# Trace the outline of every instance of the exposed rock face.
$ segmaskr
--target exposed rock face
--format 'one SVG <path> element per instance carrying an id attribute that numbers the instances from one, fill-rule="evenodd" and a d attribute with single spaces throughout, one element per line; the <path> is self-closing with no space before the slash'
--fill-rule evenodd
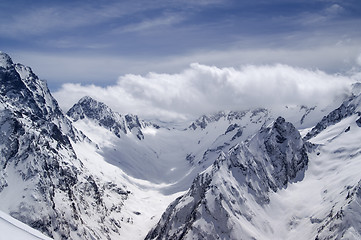
<path id="1" fill-rule="evenodd" d="M 318 225 L 315 240 L 329 240 L 352 239 L 359 239 L 361 236 L 361 204 L 361 181 L 358 173 L 358 184 L 340 185 L 337 189 L 343 189 L 335 196 L 340 196 L 337 198 L 330 194 L 334 200 L 329 200 L 333 206 L 326 211 L 327 215 L 310 220 L 314 223 Z M 305 137 L 305 139 L 311 139 L 324 132 L 328 133 L 328 129 L 335 129 L 336 134 L 330 135 L 328 142 L 339 141 L 336 145 L 340 148 L 336 150 L 332 154 L 337 154 L 340 149 L 348 153 L 345 157 L 339 158 L 343 165 L 347 165 L 351 162 L 356 163 L 360 161 L 359 154 L 359 146 L 352 137 L 348 140 L 347 134 L 355 134 L 356 137 L 361 125 L 361 104 L 360 83 L 355 83 L 353 91 L 354 95 L 343 102 L 340 107 L 334 110 L 324 117 Z M 353 168 L 350 168 L 346 173 L 340 174 L 339 178 L 349 178 L 351 182 L 356 180 L 351 177 Z M 342 138 L 341 142 L 338 138 Z M 354 150 L 358 153 L 353 153 Z"/>
<path id="2" fill-rule="evenodd" d="M 155 228 L 148 234 L 146 239 L 236 239 L 241 234 L 245 240 L 253 237 L 248 226 L 260 226 L 265 223 L 253 219 L 255 205 L 263 206 L 269 202 L 268 192 L 287 187 L 290 182 L 302 179 L 308 163 L 308 158 L 305 145 L 299 133 L 292 124 L 279 117 L 272 126 L 261 130 L 248 142 L 244 144 L 239 144 L 232 148 L 228 154 L 221 154 L 211 167 L 195 179 L 189 191 L 170 205 Z M 244 225 L 239 223 L 244 221 Z"/>
<path id="3" fill-rule="evenodd" d="M 308 161 L 308 159 L 305 146 L 298 131 L 291 123 L 287 122 L 280 116 L 275 122 L 272 128 L 269 128 L 261 131 L 259 135 L 261 142 L 264 138 L 264 144 L 266 152 L 271 162 L 272 170 L 268 174 L 272 175 L 275 181 L 274 182 L 275 186 L 270 185 L 273 191 L 274 191 L 287 185 L 287 183 L 295 179 L 298 173 L 306 168 Z"/>
<path id="4" fill-rule="evenodd" d="M 341 104 L 341 106 L 331 112 L 327 115 L 323 117 L 321 121 L 305 136 L 305 139 L 308 140 L 317 135 L 329 126 L 333 125 L 350 116 L 354 114 L 356 114 L 360 115 L 360 109 L 358 109 L 360 105 L 361 97 L 361 95 L 356 96 L 354 95 L 348 99 Z"/>
<path id="5" fill-rule="evenodd" d="M 116 136 L 120 137 L 121 132 L 127 133 L 126 127 L 124 122 L 120 114 L 115 113 L 107 106 L 103 103 L 97 101 L 87 96 L 80 99 L 78 103 L 73 106 L 66 114 L 75 121 L 80 119 L 84 119 L 85 117 L 96 120 L 100 126 L 102 126 L 113 132 Z"/>
<path id="6" fill-rule="evenodd" d="M 357 237 L 361 236 L 361 231 L 360 227 L 361 223 L 360 216 L 361 218 L 361 180 L 356 186 L 352 187 L 347 190 L 347 196 L 344 201 L 341 207 L 337 209 L 331 209 L 329 215 L 322 221 L 320 226 L 317 231 L 318 233 L 315 239 L 318 240 L 329 240 L 352 239 L 357 239 Z"/>
<path id="7" fill-rule="evenodd" d="M 151 125 L 154 127 L 159 127 L 155 125 L 141 120 L 135 115 L 128 114 L 124 116 L 116 112 L 113 112 L 108 106 L 103 103 L 97 101 L 90 97 L 86 96 L 79 100 L 79 102 L 72 107 L 66 114 L 75 121 L 82 119 L 87 118 L 91 119 L 95 121 L 100 125 L 112 132 L 118 137 L 120 138 L 122 134 L 127 134 L 131 132 L 136 135 L 139 140 L 145 139 L 142 130 L 145 126 Z"/>
<path id="8" fill-rule="evenodd" d="M 51 95 L 45 83 L 36 76 L 29 67 L 13 63 L 8 55 L 0 52 L 0 194 L 1 208 L 12 216 L 55 239 L 102 239 L 117 235 L 118 230 L 121 226 L 119 220 L 115 218 L 116 214 L 121 211 L 123 203 L 129 194 L 123 186 L 117 186 L 117 184 L 105 182 L 91 173 L 77 157 L 71 142 L 83 141 L 87 139 L 74 128 L 59 108 L 57 102 Z M 103 198 L 108 195 L 112 195 L 114 201 L 110 203 Z"/>
<path id="9" fill-rule="evenodd" d="M 145 239 L 300 239 L 307 234 L 307 239 L 323 240 L 361 239 L 361 184 L 359 174 L 361 155 L 359 140 L 361 132 L 361 84 L 355 84 L 354 95 L 349 98 L 338 108 L 328 114 L 302 139 L 296 128 L 282 117 L 275 119 L 270 110 L 260 109 L 235 112 L 222 112 L 203 116 L 186 128 L 175 129 L 166 124 L 162 129 L 133 115 L 121 115 L 111 110 L 108 106 L 89 97 L 84 97 L 68 111 L 68 117 L 63 114 L 44 82 L 37 77 L 29 67 L 13 63 L 9 56 L 0 51 L 0 210 L 56 239 L 123 239 L 134 233 L 139 240 L 157 219 L 164 208 L 147 209 L 154 203 L 170 202 L 170 193 L 184 194 L 170 204 L 158 223 L 147 235 Z M 317 107 L 295 106 L 287 116 L 297 113 L 292 122 L 300 126 L 305 122 L 314 124 L 322 118 L 312 119 L 318 111 Z M 94 138 L 93 142 L 73 126 L 77 127 Z"/>

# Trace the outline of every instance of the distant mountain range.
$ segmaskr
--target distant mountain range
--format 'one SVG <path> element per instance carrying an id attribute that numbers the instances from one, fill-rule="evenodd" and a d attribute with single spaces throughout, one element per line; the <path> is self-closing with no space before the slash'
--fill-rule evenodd
<path id="1" fill-rule="evenodd" d="M 0 229 L 9 236 L 24 236 L 28 239 L 47 239 L 45 235 L 54 239 L 257 239 L 361 239 L 361 141 L 361 106 L 360 83 L 353 84 L 353 94 L 345 98 L 339 106 L 330 105 L 327 109 L 320 109 L 316 106 L 285 106 L 282 117 L 265 108 L 224 111 L 207 114 L 181 127 L 169 123 L 156 124 L 131 114 L 121 114 L 114 111 L 105 104 L 87 96 L 82 97 L 65 115 L 51 94 L 45 82 L 39 79 L 29 67 L 14 63 L 6 53 L 0 52 L 0 209 Z M 29 228 L 19 223 L 13 218 L 27 224 Z"/>

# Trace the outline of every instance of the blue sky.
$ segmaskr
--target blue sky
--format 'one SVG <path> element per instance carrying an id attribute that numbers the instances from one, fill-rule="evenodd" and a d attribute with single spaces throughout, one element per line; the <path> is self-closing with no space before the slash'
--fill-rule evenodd
<path id="1" fill-rule="evenodd" d="M 6 0 L 0 2 L 0 40 L 2 51 L 8 52 L 17 60 L 32 66 L 48 80 L 51 87 L 58 87 L 60 82 L 93 82 L 103 84 L 115 81 L 119 75 L 127 73 L 145 73 L 151 71 L 177 71 L 193 62 L 229 66 L 249 63 L 242 55 L 243 50 L 251 63 L 267 63 L 280 62 L 323 69 L 327 71 L 339 71 L 348 64 L 337 64 L 337 62 L 353 61 L 350 59 L 340 59 L 332 61 L 326 56 L 326 63 L 313 63 L 307 66 L 307 59 L 297 60 L 286 59 L 274 53 L 274 61 L 270 55 L 272 51 L 288 51 L 295 54 L 305 52 L 309 49 L 318 50 L 328 47 L 330 53 L 354 47 L 360 52 L 361 32 L 359 28 L 361 21 L 361 4 L 359 0 L 330 1 L 326 0 L 261 1 L 221 0 L 183 0 L 165 1 L 161 0 L 149 1 L 136 0 L 130 1 L 44 1 Z M 54 64 L 63 64 L 65 73 L 61 74 L 60 70 L 53 71 L 56 75 L 45 69 L 62 68 Z M 222 53 L 231 55 L 232 61 L 222 60 Z M 93 74 L 94 69 L 99 63 L 99 74 Z M 339 57 L 355 57 L 351 54 Z M 263 62 L 260 50 L 264 51 Z M 79 64 L 80 70 L 72 66 Z M 109 66 L 105 64 L 108 60 Z"/>
<path id="2" fill-rule="evenodd" d="M 313 70 L 319 69 L 329 74 L 343 73 L 361 66 L 361 4 L 359 0 L 294 0 L 290 1 L 278 0 L 273 1 L 259 0 L 252 1 L 234 0 L 175 0 L 171 1 L 157 0 L 152 1 L 138 0 L 126 1 L 98 0 L 49 1 L 2 0 L 0 4 L 0 42 L 1 50 L 11 55 L 14 61 L 30 66 L 39 77 L 47 80 L 52 91 L 57 91 L 67 83 L 78 83 L 83 86 L 91 84 L 105 88 L 117 84 L 119 78 L 128 74 L 139 74 L 143 76 L 150 72 L 177 74 L 188 69 L 191 63 L 199 63 L 209 66 L 238 68 L 249 64 L 257 66 L 279 64 Z"/>

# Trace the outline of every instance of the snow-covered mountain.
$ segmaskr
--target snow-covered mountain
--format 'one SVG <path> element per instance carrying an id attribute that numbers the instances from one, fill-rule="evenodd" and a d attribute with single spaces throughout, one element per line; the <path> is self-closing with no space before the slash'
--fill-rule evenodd
<path id="1" fill-rule="evenodd" d="M 266 229 L 266 235 L 271 228 L 262 218 L 258 219 L 256 211 L 269 203 L 269 192 L 278 190 L 287 187 L 288 183 L 302 180 L 308 163 L 308 159 L 305 145 L 299 133 L 292 124 L 280 117 L 270 126 L 261 130 L 246 143 L 238 144 L 231 148 L 227 154 L 221 153 L 215 162 L 195 179 L 190 189 L 184 196 L 177 199 L 170 205 L 155 229 L 148 234 L 147 239 L 237 239 L 241 236 L 246 239 L 258 238 L 260 234 L 254 235 L 256 229 Z"/>
<path id="2" fill-rule="evenodd" d="M 293 125 L 280 117 L 269 127 L 262 129 L 249 140 L 235 146 L 227 152 L 222 152 L 216 161 L 196 178 L 188 192 L 171 203 L 156 226 L 149 233 L 145 239 L 361 239 L 360 176 L 361 162 L 359 137 L 361 133 L 360 122 L 360 95 L 348 98 L 340 107 L 325 116 L 303 139 Z"/>
<path id="3" fill-rule="evenodd" d="M 202 117 L 185 127 L 160 126 L 140 119 L 136 116 L 128 114 L 124 116 L 111 110 L 108 106 L 89 97 L 84 97 L 69 110 L 67 114 L 73 120 L 73 124 L 94 142 L 99 147 L 98 152 L 107 161 L 123 170 L 126 175 L 156 183 L 164 183 L 168 185 L 162 191 L 168 193 L 174 193 L 187 190 L 198 173 L 211 165 L 221 151 L 226 151 L 238 142 L 245 140 L 263 126 L 272 121 L 266 109 L 249 110 L 236 112 L 221 112 Z M 128 115 L 138 123 L 131 131 L 127 123 Z M 143 136 L 139 143 L 138 132 Z M 94 113 L 88 113 L 90 109 L 94 109 Z"/>
<path id="4" fill-rule="evenodd" d="M 51 95 L 45 83 L 39 79 L 29 68 L 19 64 L 14 64 L 8 55 L 0 52 L 0 123 L 1 129 L 0 136 L 0 162 L 1 166 L 0 177 L 0 209 L 21 221 L 55 239 L 90 239 L 117 236 L 120 228 L 121 210 L 129 194 L 128 190 L 119 182 L 100 178 L 101 174 L 92 172 L 87 166 L 87 162 L 79 159 L 73 147 L 73 143 L 89 141 L 84 135 L 73 127 L 71 123 L 63 114 L 56 101 Z"/>
<path id="5" fill-rule="evenodd" d="M 359 137 L 361 133 L 360 84 L 354 84 L 353 95 L 344 99 L 340 98 L 325 108 L 301 105 L 287 106 L 276 111 L 264 108 L 224 111 L 204 115 L 194 121 L 176 125 L 169 123 L 156 124 L 131 114 L 121 114 L 114 111 L 105 104 L 86 96 L 79 100 L 65 115 L 43 81 L 38 78 L 29 67 L 14 63 L 7 54 L 0 52 L 0 210 L 55 239 L 331 239 L 361 239 L 360 177 L 361 161 Z"/>
<path id="6" fill-rule="evenodd" d="M 21 222 L 2 212 L 0 212 L 0 225 L 1 239 L 13 239 L 40 240 L 49 240 L 52 239 L 48 237 L 33 229 L 27 225 Z"/>
<path id="7" fill-rule="evenodd" d="M 88 118 L 93 120 L 101 126 L 114 133 L 117 137 L 121 137 L 121 133 L 125 134 L 129 133 L 133 134 L 140 140 L 144 139 L 144 135 L 142 131 L 145 127 L 150 126 L 157 128 L 159 128 L 157 125 L 146 122 L 139 119 L 138 116 L 128 114 L 124 116 L 118 113 L 114 112 L 107 106 L 103 103 L 97 101 L 89 97 L 85 96 L 67 112 L 67 115 L 75 121 L 81 119 Z"/>

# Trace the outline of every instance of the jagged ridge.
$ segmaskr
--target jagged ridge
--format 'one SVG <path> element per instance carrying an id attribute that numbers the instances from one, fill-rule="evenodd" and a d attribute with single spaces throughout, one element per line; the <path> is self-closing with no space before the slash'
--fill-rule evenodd
<path id="1" fill-rule="evenodd" d="M 235 120 L 240 120 L 245 117 L 248 112 L 251 112 L 251 117 L 250 115 L 251 122 L 256 122 L 261 120 L 261 118 L 267 118 L 269 114 L 267 110 L 263 108 L 259 108 L 259 109 L 252 110 L 238 111 L 230 111 L 228 112 L 220 111 L 216 113 L 208 115 L 203 115 L 196 120 L 190 124 L 188 128 L 191 129 L 196 130 L 197 128 L 204 129 L 208 126 L 209 123 L 216 122 L 223 118 L 230 122 L 234 121 Z"/>
<path id="2" fill-rule="evenodd" d="M 122 133 L 126 134 L 130 132 L 135 134 L 139 140 L 144 139 L 144 135 L 142 129 L 147 126 L 151 125 L 154 127 L 159 128 L 157 125 L 140 120 L 138 116 L 129 114 L 123 116 L 117 112 L 113 112 L 108 106 L 103 103 L 97 101 L 89 96 L 85 96 L 78 101 L 66 114 L 74 120 L 74 121 L 78 121 L 80 119 L 88 118 L 96 121 L 99 125 L 104 127 L 114 133 L 118 137 L 120 138 Z"/>
<path id="3" fill-rule="evenodd" d="M 129 194 L 124 186 L 119 186 L 115 183 L 105 182 L 91 173 L 77 157 L 71 142 L 82 141 L 88 141 L 85 136 L 75 129 L 59 108 L 57 102 L 51 95 L 44 81 L 39 80 L 29 67 L 13 63 L 10 57 L 4 53 L 0 53 L 0 167 L 0 197 L 2 204 L 2 210 L 21 221 L 55 239 L 101 239 L 116 235 L 121 227 L 119 220 L 114 218 L 121 210 L 123 203 Z M 104 201 L 104 196 L 113 196 L 113 202 Z M 92 225 L 94 221 L 98 222 L 97 226 Z"/>
<path id="4" fill-rule="evenodd" d="M 155 228 L 147 235 L 146 239 L 220 239 L 236 239 L 238 235 L 243 235 L 245 239 L 253 237 L 246 225 L 244 226 L 239 223 L 239 219 L 250 224 L 260 225 L 264 223 L 252 223 L 253 204 L 263 205 L 269 202 L 268 191 L 276 191 L 281 188 L 287 187 L 287 184 L 296 180 L 301 180 L 308 163 L 305 145 L 298 131 L 289 123 L 280 117 L 275 122 L 272 127 L 263 129 L 247 143 L 237 145 L 227 154 L 221 154 L 211 167 L 195 179 L 189 191 L 183 196 L 174 201 L 168 208 Z"/>

